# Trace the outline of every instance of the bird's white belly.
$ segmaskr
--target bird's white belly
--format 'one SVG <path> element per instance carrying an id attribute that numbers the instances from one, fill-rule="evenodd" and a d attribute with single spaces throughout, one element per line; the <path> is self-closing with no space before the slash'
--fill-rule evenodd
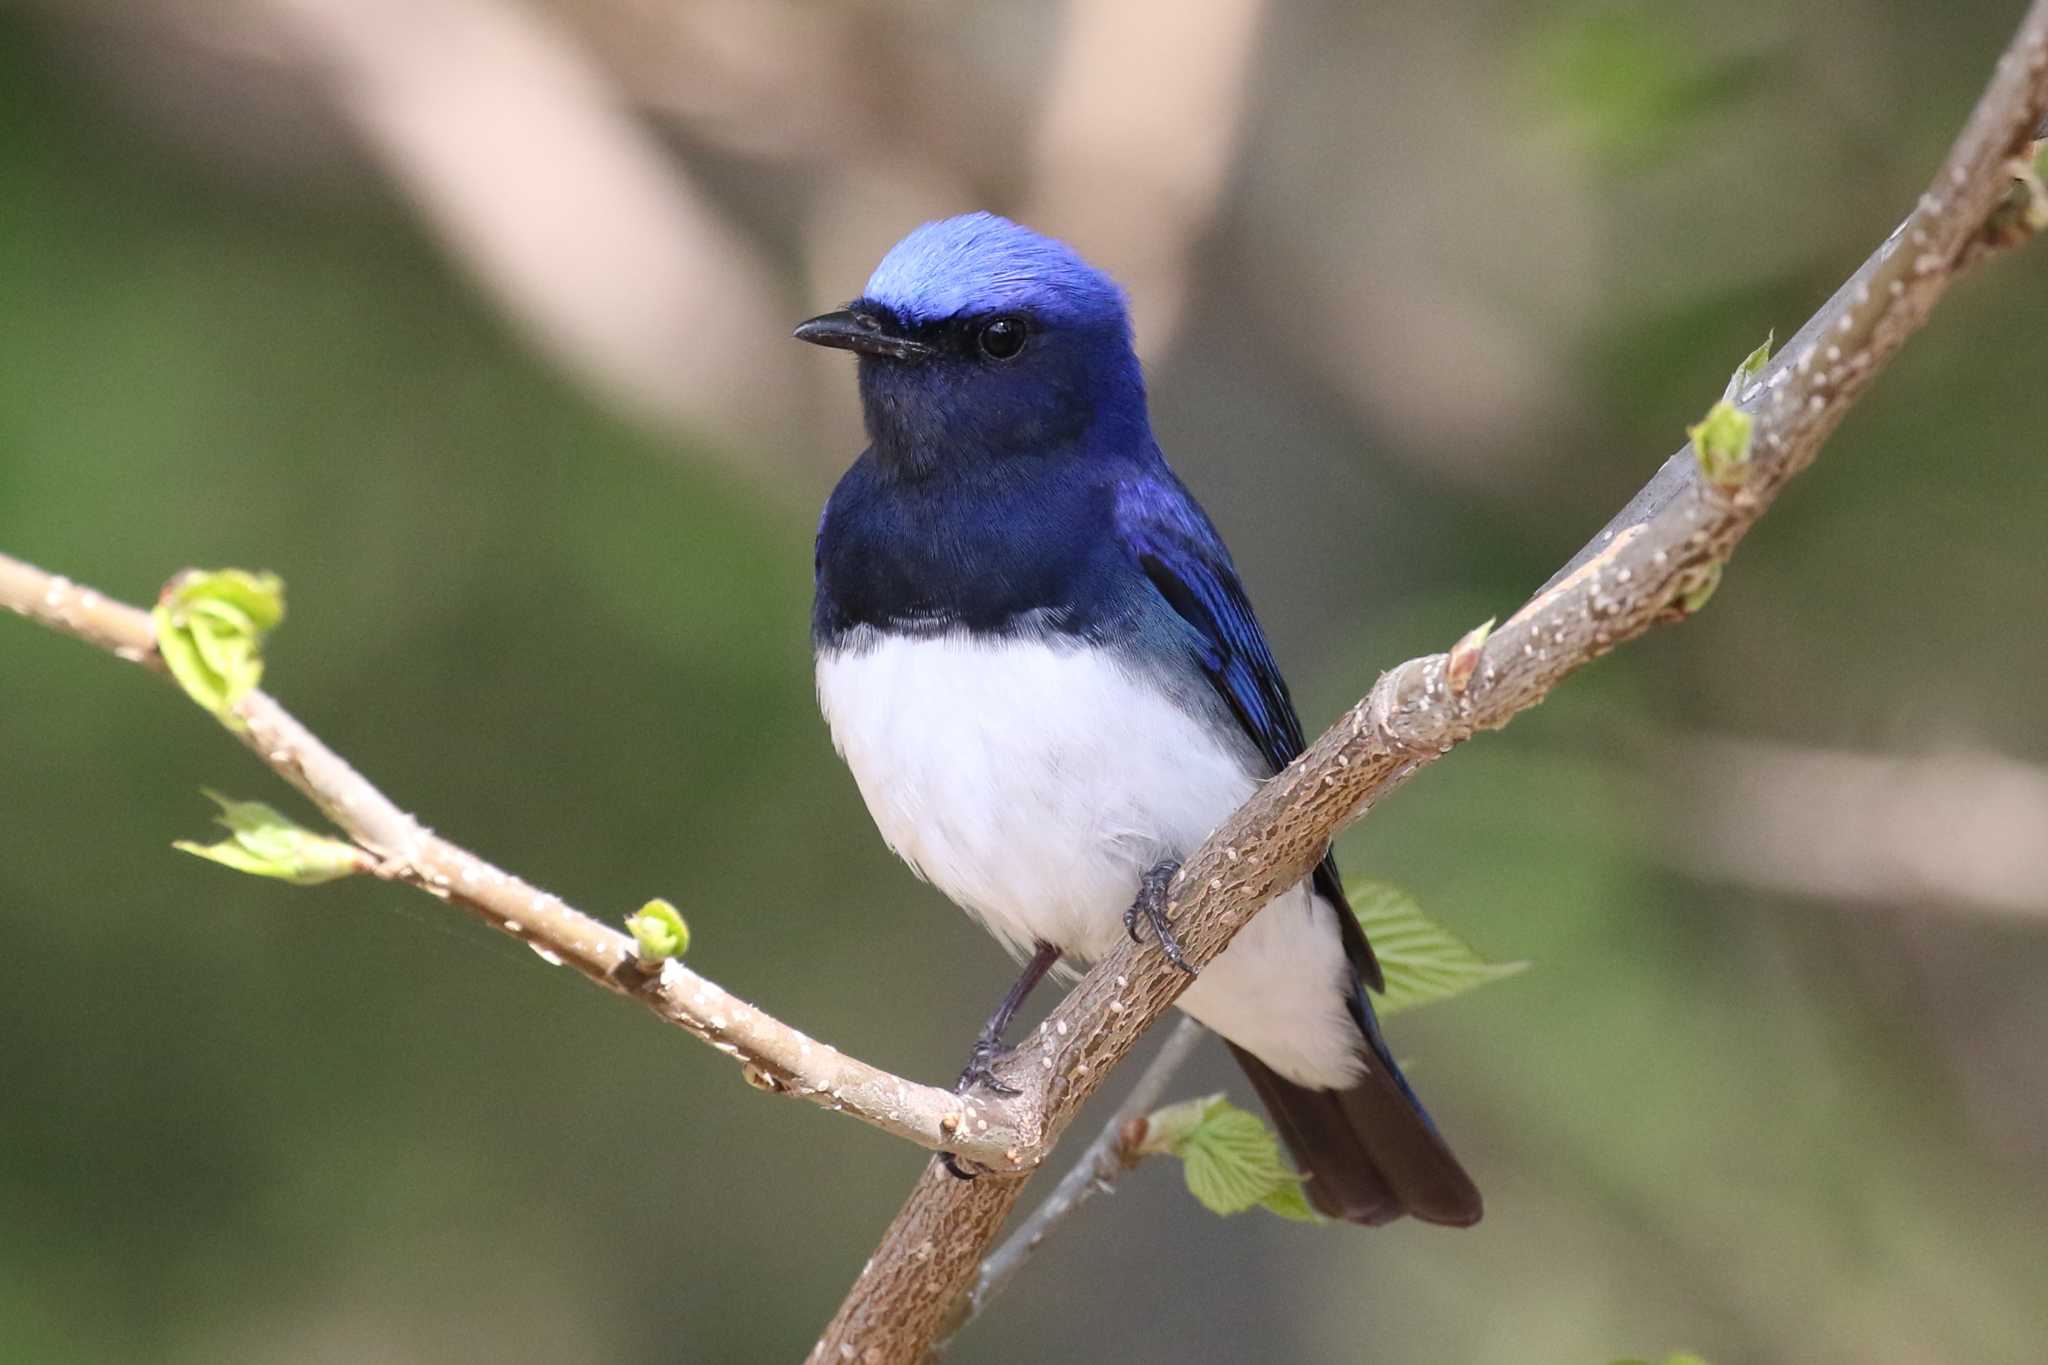
<path id="1" fill-rule="evenodd" d="M 1104 651 L 1026 640 L 980 640 L 964 635 L 874 635 L 818 656 L 817 690 L 834 739 L 889 847 L 1019 954 L 1044 941 L 1082 959 L 1099 956 L 1115 942 L 1143 871 L 1164 858 L 1183 858 L 1250 795 L 1261 779 L 1147 675 Z M 1358 1033 L 1345 1008 L 1349 977 L 1332 908 L 1315 901 L 1304 885 L 1261 913 L 1180 999 L 1182 1008 L 1294 1080 L 1327 1087 L 1348 1084 L 1358 1075 Z"/>

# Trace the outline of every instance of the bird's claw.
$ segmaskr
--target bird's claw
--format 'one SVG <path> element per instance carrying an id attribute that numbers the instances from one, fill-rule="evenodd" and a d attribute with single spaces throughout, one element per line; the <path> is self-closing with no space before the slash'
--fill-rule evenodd
<path id="1" fill-rule="evenodd" d="M 1138 894 L 1124 915 L 1125 927 L 1133 942 L 1139 941 L 1137 924 L 1141 914 L 1151 928 L 1163 954 L 1172 965 L 1190 976 L 1198 976 L 1199 969 L 1187 962 L 1167 915 L 1167 891 L 1182 865 L 1177 861 L 1165 860 L 1153 866 L 1142 875 Z"/>
<path id="2" fill-rule="evenodd" d="M 954 1093 L 964 1095 L 973 1089 L 980 1088 L 998 1097 L 1014 1097 L 1022 1092 L 1017 1088 L 1007 1085 L 996 1077 L 992 1064 L 1006 1052 L 997 1038 L 984 1035 L 977 1039 L 967 1063 L 954 1087 Z M 959 1180 L 972 1181 L 982 1172 L 979 1168 L 964 1162 L 951 1152 L 940 1152 L 939 1157 L 948 1173 Z"/>
<path id="3" fill-rule="evenodd" d="M 1006 1052 L 997 1039 L 985 1035 L 977 1039 L 967 1065 L 962 1071 L 954 1088 L 954 1094 L 964 1094 L 978 1086 L 997 1096 L 1006 1098 L 1018 1095 L 1021 1091 L 1000 1081 L 993 1070 L 993 1063 Z M 952 1163 L 948 1157 L 949 1169 Z"/>

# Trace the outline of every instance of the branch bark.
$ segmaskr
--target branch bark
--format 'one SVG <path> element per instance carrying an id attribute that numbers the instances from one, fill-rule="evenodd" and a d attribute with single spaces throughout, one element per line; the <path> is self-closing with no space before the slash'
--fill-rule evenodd
<path id="1" fill-rule="evenodd" d="M 1095 1195 L 1112 1191 L 1117 1181 L 1143 1158 L 1133 1151 L 1132 1124 L 1156 1108 L 1167 1087 L 1207 1032 L 1203 1026 L 1191 1017 L 1183 1016 L 1139 1077 L 1120 1106 L 1050 1194 L 981 1265 L 973 1289 L 956 1302 L 957 1311 L 934 1350 L 941 1350 L 994 1299 L 1067 1217 Z"/>
<path id="2" fill-rule="evenodd" d="M 1330 840 L 1428 764 L 1481 730 L 1501 728 L 1577 669 L 1658 623 L 1678 620 L 1791 478 L 1810 464 L 1840 420 L 1958 277 L 1994 249 L 2023 241 L 2039 201 L 2013 198 L 2029 164 L 2031 135 L 2048 109 L 2048 0 L 2035 0 L 1948 157 L 1913 212 L 1740 398 L 1755 424 L 1744 480 L 1732 490 L 1706 484 L 1684 450 L 1561 573 L 1496 631 L 1465 636 L 1450 652 L 1411 660 L 1382 675 L 1372 690 L 1186 860 L 1169 905 L 1185 953 L 1198 967 L 1211 960 L 1252 913 L 1307 875 Z M 810 1361 L 908 1365 L 925 1357 L 1018 1196 L 1022 1180 L 956 1181 L 930 1164 L 814 1349 Z M 1188 979 L 1148 948 L 1124 944 L 1085 976 L 1035 1037 L 1008 1059 L 1003 1080 L 1028 1089 L 1017 1103 L 1043 1105 L 1040 1128 L 1049 1145 L 1149 1024 L 1172 1003 Z"/>
<path id="3" fill-rule="evenodd" d="M 1033 1149 L 1034 1133 L 1015 1131 L 1005 1113 L 873 1067 L 803 1034 L 672 959 L 656 973 L 641 969 L 633 939 L 433 833 L 389 799 L 264 692 L 251 690 L 234 708 L 246 727 L 234 734 L 374 858 L 373 875 L 411 886 L 471 911 L 486 922 L 524 940 L 548 963 L 570 965 L 588 980 L 634 1000 L 739 1062 L 750 1085 L 843 1112 L 928 1149 L 945 1149 L 988 1165 L 1009 1164 Z M 0 554 L 0 606 L 163 674 L 149 614 Z"/>

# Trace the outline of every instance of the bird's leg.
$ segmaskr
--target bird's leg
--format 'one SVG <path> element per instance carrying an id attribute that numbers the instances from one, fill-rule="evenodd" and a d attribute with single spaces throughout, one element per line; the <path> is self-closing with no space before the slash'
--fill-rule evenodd
<path id="1" fill-rule="evenodd" d="M 1142 875 L 1138 894 L 1124 915 L 1124 923 L 1132 942 L 1139 941 L 1137 926 L 1141 915 L 1149 924 L 1167 960 L 1189 976 L 1197 975 L 1199 970 L 1186 961 L 1167 914 L 1167 891 L 1182 865 L 1177 861 L 1168 859 L 1154 865 Z"/>
<path id="2" fill-rule="evenodd" d="M 975 1043 L 968 1063 L 955 1086 L 955 1093 L 963 1094 L 978 1085 L 999 1096 L 1010 1097 L 1021 1092 L 997 1080 L 992 1069 L 993 1062 L 1003 1054 L 1002 1035 L 1031 992 L 1060 958 L 1062 949 L 1040 941 L 1018 978 L 985 1024 Z M 941 1159 L 951 1174 L 960 1179 L 974 1179 L 976 1172 L 961 1165 L 951 1153 L 941 1153 Z"/>
<path id="3" fill-rule="evenodd" d="M 1019 976 L 978 1035 L 968 1064 L 955 1087 L 957 1093 L 963 1093 L 972 1086 L 979 1085 L 1000 1096 L 1013 1096 L 1020 1092 L 996 1080 L 991 1065 L 1003 1052 L 1002 1037 L 1014 1016 L 1035 987 L 1045 976 L 1061 956 L 1061 948 L 1040 942 Z"/>

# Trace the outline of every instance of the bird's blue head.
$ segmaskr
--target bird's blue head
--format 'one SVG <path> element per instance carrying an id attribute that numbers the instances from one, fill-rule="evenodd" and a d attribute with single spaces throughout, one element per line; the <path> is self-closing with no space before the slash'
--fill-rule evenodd
<path id="1" fill-rule="evenodd" d="M 1119 448 L 1149 442 L 1144 390 L 1121 290 L 1066 245 L 990 213 L 974 213 L 921 225 L 890 250 L 872 275 L 862 297 L 843 310 L 805 321 L 794 334 L 803 341 L 857 352 L 865 420 L 878 461 L 889 473 L 912 478 L 986 466 L 987 462 Z"/>

